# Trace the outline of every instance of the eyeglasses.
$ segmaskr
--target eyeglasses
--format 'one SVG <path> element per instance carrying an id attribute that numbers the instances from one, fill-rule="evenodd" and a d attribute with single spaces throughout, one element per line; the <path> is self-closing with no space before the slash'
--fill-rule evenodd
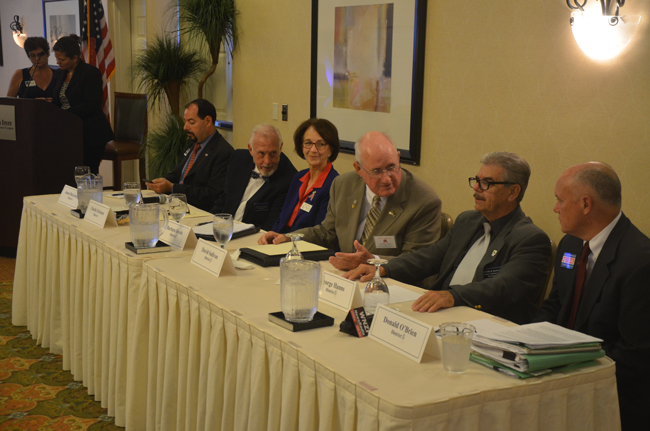
<path id="1" fill-rule="evenodd" d="M 310 141 L 304 141 L 302 144 L 303 148 L 307 149 L 311 149 L 314 145 L 316 146 L 317 150 L 321 150 L 325 148 L 328 144 L 327 142 L 323 141 L 312 142 Z"/>
<path id="2" fill-rule="evenodd" d="M 493 181 L 486 179 L 481 179 L 477 177 L 469 177 L 469 185 L 472 189 L 478 182 L 478 186 L 480 190 L 485 191 L 489 189 L 493 185 L 511 185 L 516 184 L 511 182 L 499 182 Z"/>
<path id="3" fill-rule="evenodd" d="M 36 54 L 28 54 L 28 57 L 31 59 L 39 59 L 46 56 L 47 54 L 44 52 L 40 52 Z"/>
<path id="4" fill-rule="evenodd" d="M 377 179 L 381 178 L 384 173 L 392 177 L 396 176 L 399 172 L 401 168 L 399 165 L 391 164 L 387 168 L 383 169 L 378 168 L 370 171 L 367 170 L 361 166 L 364 171 L 373 179 Z"/>

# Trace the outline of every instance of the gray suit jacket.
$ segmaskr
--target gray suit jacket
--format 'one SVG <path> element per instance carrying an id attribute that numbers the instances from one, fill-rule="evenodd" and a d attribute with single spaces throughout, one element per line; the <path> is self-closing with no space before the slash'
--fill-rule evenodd
<path id="1" fill-rule="evenodd" d="M 440 221 L 441 201 L 431 187 L 416 178 L 409 172 L 402 168 L 402 179 L 399 187 L 395 193 L 389 197 L 372 232 L 366 248 L 372 253 L 385 258 L 400 255 L 434 243 L 440 237 Z M 314 227 L 301 229 L 293 233 L 304 233 L 304 240 L 332 249 L 348 253 L 355 253 L 354 242 L 359 224 L 360 213 L 365 193 L 365 181 L 355 172 L 349 172 L 337 177 L 332 184 L 330 191 L 330 200 L 326 217 L 321 224 Z M 395 236 L 396 248 L 377 248 L 374 242 L 374 236 Z"/>
<path id="2" fill-rule="evenodd" d="M 492 241 L 485 255 L 477 267 L 473 282 L 465 285 L 448 286 L 456 301 L 456 305 L 467 305 L 520 324 L 530 322 L 535 311 L 538 296 L 545 283 L 548 272 L 552 250 L 549 237 L 528 218 L 519 207 L 513 217 Z M 446 236 L 437 243 L 413 253 L 390 261 L 386 266 L 388 276 L 402 281 L 411 282 L 437 274 L 439 275 L 431 290 L 441 290 L 444 282 L 460 263 L 474 235 L 485 220 L 481 213 L 474 211 L 462 212 Z"/>

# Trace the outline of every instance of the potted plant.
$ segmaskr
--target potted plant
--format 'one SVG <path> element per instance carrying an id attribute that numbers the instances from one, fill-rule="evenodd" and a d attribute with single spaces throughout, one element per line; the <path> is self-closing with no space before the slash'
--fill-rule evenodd
<path id="1" fill-rule="evenodd" d="M 220 45 L 223 43 L 225 49 L 231 54 L 236 45 L 238 33 L 236 19 L 239 13 L 236 8 L 234 0 L 178 0 L 179 32 L 191 41 L 194 40 L 207 47 L 211 60 L 210 68 L 206 71 L 198 86 L 198 98 L 203 98 L 203 87 L 207 80 L 216 70 L 219 60 Z"/>

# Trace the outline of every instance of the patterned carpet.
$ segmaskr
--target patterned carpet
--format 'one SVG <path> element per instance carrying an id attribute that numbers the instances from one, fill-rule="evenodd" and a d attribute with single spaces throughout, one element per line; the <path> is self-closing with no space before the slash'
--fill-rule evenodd
<path id="1" fill-rule="evenodd" d="M 107 416 L 107 411 L 89 395 L 80 382 L 75 382 L 69 371 L 62 371 L 62 356 L 50 354 L 48 350 L 38 346 L 25 327 L 18 327 L 11 324 L 11 305 L 15 259 L 0 258 L 0 430 L 14 431 L 41 430 L 73 431 L 92 430 L 124 430 L 115 425 L 112 417 Z"/>

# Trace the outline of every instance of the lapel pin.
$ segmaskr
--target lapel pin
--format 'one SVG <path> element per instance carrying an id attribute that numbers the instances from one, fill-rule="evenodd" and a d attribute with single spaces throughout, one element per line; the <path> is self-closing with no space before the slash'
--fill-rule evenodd
<path id="1" fill-rule="evenodd" d="M 493 250 L 491 256 L 494 257 L 497 255 L 497 250 Z"/>
<path id="2" fill-rule="evenodd" d="M 389 216 L 390 214 L 393 218 L 396 217 L 395 213 L 393 211 L 389 211 Z"/>
<path id="3" fill-rule="evenodd" d="M 355 208 L 356 205 L 355 205 L 357 202 L 357 200 L 354 200 L 352 206 L 352 208 Z"/>

